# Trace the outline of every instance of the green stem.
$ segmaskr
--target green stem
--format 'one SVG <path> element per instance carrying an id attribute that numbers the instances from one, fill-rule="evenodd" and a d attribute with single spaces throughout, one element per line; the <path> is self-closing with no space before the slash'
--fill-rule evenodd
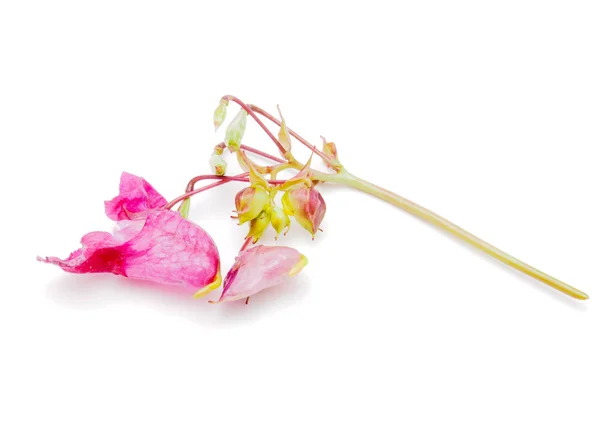
<path id="1" fill-rule="evenodd" d="M 296 168 L 298 167 L 294 164 L 288 163 L 284 163 L 276 166 L 273 166 L 270 173 L 271 177 L 272 180 L 278 179 L 277 178 L 278 173 L 287 169 L 292 168 Z"/>
<path id="2" fill-rule="evenodd" d="M 319 174 L 319 179 L 330 182 L 346 185 L 379 198 L 412 214 L 417 217 L 453 235 L 461 240 L 508 265 L 571 297 L 582 300 L 588 299 L 588 295 L 581 291 L 531 266 L 488 243 L 437 214 L 403 197 L 355 176 L 342 169 L 338 175 L 331 175 Z"/>

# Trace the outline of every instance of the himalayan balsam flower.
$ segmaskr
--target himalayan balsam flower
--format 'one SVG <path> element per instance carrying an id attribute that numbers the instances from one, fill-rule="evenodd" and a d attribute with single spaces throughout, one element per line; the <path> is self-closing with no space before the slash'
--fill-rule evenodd
<path id="1" fill-rule="evenodd" d="M 292 277 L 300 272 L 308 262 L 307 258 L 296 250 L 288 247 L 259 245 L 241 252 L 225 278 L 221 296 L 217 303 L 244 299 L 268 288 L 285 283 Z"/>
<path id="2" fill-rule="evenodd" d="M 140 177 L 124 172 L 121 176 L 119 190 L 119 195 L 109 201 L 105 201 L 105 211 L 107 216 L 113 220 L 132 220 L 145 218 L 149 214 L 151 210 L 162 207 L 167 204 L 167 200 L 152 187 L 147 181 Z"/>
<path id="3" fill-rule="evenodd" d="M 187 220 L 176 212 L 156 208 L 165 204 L 164 198 L 149 184 L 141 178 L 124 172 L 121 177 L 120 194 L 111 201 L 106 202 L 106 213 L 111 219 L 134 218 L 139 220 L 120 220 L 117 225 L 119 229 L 112 234 L 105 232 L 90 232 L 81 239 L 82 247 L 65 259 L 54 257 L 37 257 L 39 261 L 54 264 L 71 273 L 99 273 L 106 272 L 131 278 L 151 281 L 163 284 L 176 286 L 195 292 L 198 297 L 218 287 L 221 281 L 218 249 L 213 240 L 201 227 Z"/>
<path id="4" fill-rule="evenodd" d="M 56 257 L 37 258 L 38 260 L 57 265 L 67 272 L 78 273 L 94 273 L 107 272 L 131 278 L 152 281 L 159 283 L 178 286 L 204 294 L 220 285 L 219 262 L 219 255 L 214 241 L 202 228 L 183 218 L 176 212 L 164 210 L 150 213 L 145 221 L 119 221 L 121 229 L 113 234 L 105 232 L 93 232 L 86 235 L 81 239 L 82 247 L 63 260 Z"/>
<path id="5" fill-rule="evenodd" d="M 228 95 L 222 98 L 212 117 L 216 131 L 224 122 L 230 100 L 242 107 L 226 128 L 224 141 L 215 146 L 210 161 L 214 176 L 199 176 L 188 183 L 188 192 L 169 203 L 144 179 L 124 172 L 121 178 L 120 195 L 105 203 L 106 215 L 119 223 L 120 229 L 112 234 L 104 232 L 93 232 L 82 237 L 82 247 L 63 260 L 55 257 L 37 258 L 44 262 L 55 264 L 67 271 L 77 273 L 105 272 L 193 289 L 198 298 L 220 285 L 219 258 L 215 244 L 204 230 L 187 219 L 190 207 L 190 196 L 228 182 L 248 180 L 250 185 L 236 194 L 235 205 L 239 224 L 249 223 L 249 230 L 243 248 L 257 242 L 270 225 L 278 235 L 289 228 L 291 216 L 314 237 L 326 213 L 326 202 L 314 186 L 319 182 L 340 184 L 377 197 L 420 218 L 508 265 L 576 299 L 586 300 L 587 294 L 530 266 L 475 236 L 433 212 L 389 191 L 357 177 L 347 171 L 340 162 L 336 145 L 323 138 L 322 152 L 288 127 L 279 109 L 281 122 L 259 107 L 246 104 L 236 97 Z M 266 288 L 282 283 L 302 269 L 308 263 L 305 257 L 292 248 L 257 246 L 240 252 L 233 267 L 227 274 L 219 302 L 246 298 Z M 283 160 L 251 147 L 241 145 L 248 114 L 257 122 L 279 149 Z M 313 151 L 307 162 L 302 168 L 291 152 L 291 135 Z M 225 148 L 234 154 L 244 174 L 225 177 L 226 163 L 222 156 Z M 206 178 L 221 178 L 220 182 L 189 192 L 190 185 Z M 325 173 L 311 169 L 313 153 L 332 171 Z M 250 160 L 244 151 L 281 163 L 277 165 L 265 165 Z M 297 169 L 297 174 L 288 180 L 277 179 L 278 173 L 285 169 Z M 279 125 L 277 138 L 267 127 L 259 115 Z M 275 196 L 282 191 L 282 209 L 276 205 Z M 180 201 L 179 213 L 164 209 L 173 207 Z"/>

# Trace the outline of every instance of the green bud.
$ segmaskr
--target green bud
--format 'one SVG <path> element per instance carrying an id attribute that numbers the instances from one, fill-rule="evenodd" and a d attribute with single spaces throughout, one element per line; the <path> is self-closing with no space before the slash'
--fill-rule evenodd
<path id="1" fill-rule="evenodd" d="M 284 235 L 286 234 L 290 226 L 290 220 L 288 216 L 281 207 L 274 205 L 271 212 L 271 224 L 277 234 L 275 238 L 276 240 L 281 232 L 285 230 Z"/>
<path id="2" fill-rule="evenodd" d="M 189 218 L 189 213 L 191 202 L 191 198 L 188 197 L 181 203 L 178 209 L 179 212 L 181 216 L 185 219 Z"/>
<path id="3" fill-rule="evenodd" d="M 247 112 L 245 110 L 241 109 L 231 122 L 229 124 L 226 130 L 225 137 L 225 142 L 231 152 L 237 151 L 238 150 L 245 131 L 246 123 Z"/>
<path id="4" fill-rule="evenodd" d="M 238 192 L 235 198 L 236 212 L 237 212 L 240 225 L 246 222 L 254 219 L 260 215 L 262 211 L 266 209 L 270 204 L 270 196 L 267 190 L 261 186 L 255 187 L 250 186 Z"/>
<path id="5" fill-rule="evenodd" d="M 218 106 L 215 110 L 214 112 L 213 119 L 215 129 L 215 133 L 217 131 L 224 121 L 226 117 L 227 113 L 228 100 L 222 98 Z"/>
<path id="6" fill-rule="evenodd" d="M 224 150 L 225 144 L 223 143 L 218 143 L 214 148 L 214 153 L 218 155 L 222 155 Z"/>
<path id="7" fill-rule="evenodd" d="M 246 238 L 253 237 L 253 243 L 257 242 L 268 227 L 270 223 L 271 218 L 271 214 L 270 209 L 265 209 L 255 218 L 250 222 L 250 228 Z"/>
<path id="8" fill-rule="evenodd" d="M 226 173 L 227 165 L 226 161 L 219 155 L 215 153 L 213 153 L 210 158 L 209 161 L 210 166 L 212 171 L 217 175 L 222 176 Z"/>

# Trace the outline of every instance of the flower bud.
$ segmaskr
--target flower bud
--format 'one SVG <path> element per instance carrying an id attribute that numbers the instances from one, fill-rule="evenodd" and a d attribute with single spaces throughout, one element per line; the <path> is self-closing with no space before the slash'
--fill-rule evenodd
<path id="1" fill-rule="evenodd" d="M 213 153 L 210 158 L 209 160 L 209 164 L 211 168 L 212 171 L 217 175 L 222 176 L 226 173 L 227 165 L 226 161 L 219 155 L 215 153 Z"/>
<path id="2" fill-rule="evenodd" d="M 275 238 L 276 240 L 281 232 L 285 229 L 284 236 L 289 228 L 290 224 L 290 220 L 288 216 L 281 207 L 277 206 L 272 206 L 271 217 L 271 224 L 277 234 Z"/>
<path id="3" fill-rule="evenodd" d="M 271 217 L 271 213 L 270 209 L 265 209 L 255 218 L 250 221 L 250 228 L 246 238 L 253 237 L 253 243 L 257 242 L 268 227 L 270 223 Z"/>
<path id="4" fill-rule="evenodd" d="M 215 145 L 214 149 L 214 153 L 218 155 L 222 155 L 225 147 L 225 145 L 223 142 L 216 145 Z"/>
<path id="5" fill-rule="evenodd" d="M 191 198 L 188 197 L 181 203 L 178 209 L 179 212 L 181 216 L 185 219 L 189 218 L 189 213 L 191 202 Z"/>
<path id="6" fill-rule="evenodd" d="M 292 215 L 300 225 L 310 232 L 313 238 L 322 221 L 326 211 L 326 204 L 321 194 L 316 189 L 303 186 L 297 186 L 286 191 L 282 198 L 282 202 L 285 213 Z"/>
<path id="7" fill-rule="evenodd" d="M 229 124 L 226 130 L 225 137 L 225 142 L 231 152 L 237 151 L 240 145 L 245 131 L 246 123 L 247 112 L 242 109 L 238 113 L 234 118 Z"/>
<path id="8" fill-rule="evenodd" d="M 213 119 L 215 129 L 215 133 L 224 121 L 226 117 L 227 112 L 228 100 L 222 98 L 218 106 L 215 110 L 214 112 Z"/>
<path id="9" fill-rule="evenodd" d="M 248 221 L 255 219 L 263 210 L 269 206 L 270 202 L 270 197 L 268 191 L 264 188 L 259 186 L 257 187 L 248 187 L 238 192 L 235 198 L 236 211 L 238 215 L 240 225 Z"/>

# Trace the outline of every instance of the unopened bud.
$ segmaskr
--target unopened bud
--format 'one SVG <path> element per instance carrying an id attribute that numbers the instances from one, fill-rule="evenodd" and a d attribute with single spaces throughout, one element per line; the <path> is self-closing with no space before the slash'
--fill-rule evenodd
<path id="1" fill-rule="evenodd" d="M 215 129 L 215 133 L 217 131 L 224 121 L 226 117 L 227 113 L 228 100 L 222 98 L 218 106 L 215 110 L 214 112 L 213 119 Z"/>
<path id="2" fill-rule="evenodd" d="M 253 237 L 253 243 L 257 242 L 268 227 L 271 219 L 271 214 L 270 209 L 267 208 L 261 212 L 258 216 L 250 221 L 250 228 L 246 238 Z"/>
<path id="3" fill-rule="evenodd" d="M 225 145 L 224 143 L 220 143 L 216 145 L 215 145 L 214 149 L 214 153 L 218 155 L 222 155 L 225 147 Z"/>
<path id="4" fill-rule="evenodd" d="M 238 192 L 235 198 L 236 212 L 237 212 L 240 225 L 257 217 L 263 210 L 269 206 L 270 202 L 270 197 L 268 191 L 264 188 L 259 186 L 257 187 L 248 187 Z"/>
<path id="5" fill-rule="evenodd" d="M 314 236 L 318 229 L 324 217 L 326 210 L 326 204 L 321 194 L 316 189 L 303 186 L 298 186 L 285 192 L 282 198 L 282 202 L 285 213 L 289 215 L 293 215 L 297 222 Z"/>
<path id="6" fill-rule="evenodd" d="M 242 109 L 238 113 L 234 118 L 229 124 L 226 130 L 225 137 L 225 142 L 231 152 L 237 151 L 238 150 L 245 131 L 246 123 L 247 112 Z"/>
<path id="7" fill-rule="evenodd" d="M 226 161 L 219 155 L 215 153 L 213 153 L 210 158 L 209 160 L 209 164 L 211 168 L 211 169 L 216 175 L 221 176 L 222 176 L 226 173 L 227 165 Z"/>
<path id="8" fill-rule="evenodd" d="M 189 213 L 191 202 L 191 198 L 188 197 L 181 203 L 178 209 L 179 212 L 181 216 L 185 219 L 189 218 Z"/>
<path id="9" fill-rule="evenodd" d="M 271 224 L 275 231 L 277 235 L 276 235 L 275 239 L 277 239 L 280 233 L 285 230 L 284 235 L 289 228 L 290 224 L 290 220 L 288 216 L 281 207 L 277 206 L 273 206 L 271 213 Z"/>

